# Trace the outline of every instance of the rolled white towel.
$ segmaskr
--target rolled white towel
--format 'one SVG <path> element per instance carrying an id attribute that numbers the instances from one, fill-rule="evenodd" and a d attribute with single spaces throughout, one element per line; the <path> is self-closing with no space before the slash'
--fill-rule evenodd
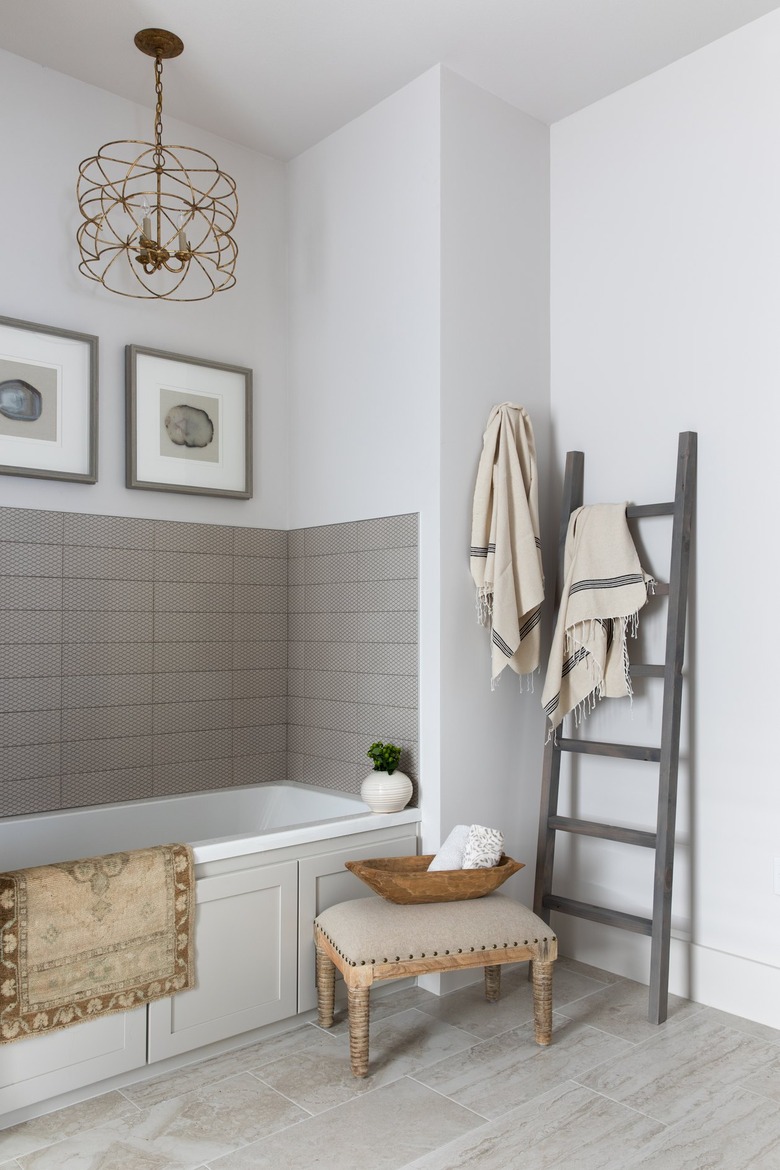
<path id="1" fill-rule="evenodd" d="M 454 870 L 463 868 L 463 859 L 466 843 L 470 830 L 469 825 L 457 825 L 450 833 L 428 867 L 428 871 L 445 870 Z"/>
<path id="2" fill-rule="evenodd" d="M 478 825 L 471 825 L 469 829 L 463 856 L 462 868 L 467 869 L 488 868 L 496 865 L 499 861 L 503 852 L 504 844 L 503 834 L 497 830 Z"/>

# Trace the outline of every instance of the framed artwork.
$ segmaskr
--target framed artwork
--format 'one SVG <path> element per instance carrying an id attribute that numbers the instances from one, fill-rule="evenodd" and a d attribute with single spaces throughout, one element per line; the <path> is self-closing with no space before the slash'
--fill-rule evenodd
<path id="1" fill-rule="evenodd" d="M 97 433 L 98 337 L 0 316 L 0 473 L 13 475 L 64 480 L 94 484 L 97 479 Z"/>
<path id="2" fill-rule="evenodd" d="M 252 370 L 245 368 L 131 345 L 126 347 L 127 487 L 132 488 L 200 494 L 246 499 L 252 496 Z"/>

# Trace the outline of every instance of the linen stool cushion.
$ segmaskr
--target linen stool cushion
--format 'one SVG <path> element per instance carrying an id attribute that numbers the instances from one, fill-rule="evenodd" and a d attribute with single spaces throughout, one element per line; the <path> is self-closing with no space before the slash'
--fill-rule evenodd
<path id="1" fill-rule="evenodd" d="M 529 946 L 555 938 L 550 927 L 527 907 L 502 894 L 495 893 L 478 899 L 415 905 L 398 905 L 377 897 L 343 902 L 324 911 L 316 918 L 316 924 L 342 959 L 351 966 L 383 964 L 474 952 L 494 952 L 520 946 Z M 485 953 L 485 965 L 501 961 L 497 955 Z"/>

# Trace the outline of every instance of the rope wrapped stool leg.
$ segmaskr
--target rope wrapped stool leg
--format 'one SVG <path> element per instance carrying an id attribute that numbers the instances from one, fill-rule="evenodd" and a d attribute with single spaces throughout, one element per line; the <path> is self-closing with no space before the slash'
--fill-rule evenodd
<path id="1" fill-rule="evenodd" d="M 501 983 L 501 969 L 500 965 L 488 965 L 484 967 L 485 987 L 485 997 L 487 1002 L 492 1003 L 498 1002 L 500 997 Z"/>
<path id="2" fill-rule="evenodd" d="M 355 1077 L 365 1077 L 368 1071 L 369 1049 L 369 1008 L 370 990 L 368 986 L 348 986 L 348 1012 L 351 1071 Z"/>
<path id="3" fill-rule="evenodd" d="M 552 985 L 553 961 L 532 960 L 531 966 L 533 990 L 535 1040 L 538 1045 L 550 1045 L 552 1036 Z"/>
<path id="4" fill-rule="evenodd" d="M 329 957 L 320 947 L 316 945 L 316 979 L 318 1014 L 318 1025 L 324 1028 L 329 1028 L 333 1025 L 334 1019 L 335 985 L 335 967 Z"/>

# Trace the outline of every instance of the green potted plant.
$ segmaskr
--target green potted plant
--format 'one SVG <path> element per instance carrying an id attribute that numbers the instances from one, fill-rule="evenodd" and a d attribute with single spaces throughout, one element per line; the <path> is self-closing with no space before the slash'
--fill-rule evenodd
<path id="1" fill-rule="evenodd" d="M 411 798 L 413 790 L 412 782 L 407 775 L 398 769 L 402 749 L 391 743 L 376 741 L 368 748 L 367 755 L 373 762 L 373 771 L 366 777 L 361 786 L 361 798 L 374 813 L 396 812 L 404 808 Z"/>

